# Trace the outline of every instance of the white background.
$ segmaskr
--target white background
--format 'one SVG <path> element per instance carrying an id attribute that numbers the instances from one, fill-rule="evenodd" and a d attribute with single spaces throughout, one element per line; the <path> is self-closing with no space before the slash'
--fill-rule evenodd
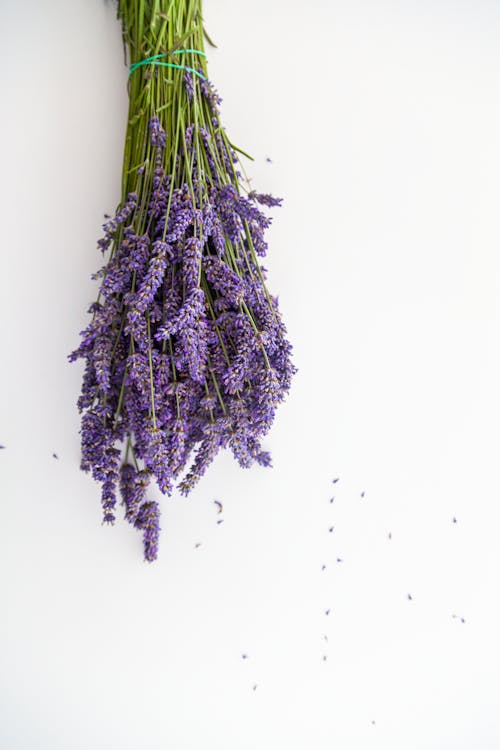
<path id="1" fill-rule="evenodd" d="M 102 527 L 98 486 L 79 470 L 79 418 L 75 407 L 83 366 L 67 364 L 97 289 L 89 277 L 102 263 L 96 247 L 104 212 L 112 212 L 118 202 L 127 99 L 121 37 L 113 3 L 102 0 L 2 0 L 0 31 L 2 266 L 0 295 L 2 340 L 0 444 L 1 518 L 0 748 L 7 750 L 276 750 L 459 750 L 500 748 L 499 468 L 500 464 L 500 98 L 500 3 L 486 0 L 252 0 L 205 0 L 206 26 L 219 47 L 209 51 L 209 72 L 223 98 L 222 113 L 231 139 L 256 157 L 248 167 L 256 189 L 284 196 L 270 232 L 270 289 L 279 295 L 300 372 L 266 442 L 274 457 L 274 469 L 241 470 L 228 455 L 219 457 L 191 498 L 163 498 L 161 553 L 156 565 L 143 563 L 140 534 L 125 522 Z M 218 526 L 214 498 L 224 502 L 223 523 Z"/>

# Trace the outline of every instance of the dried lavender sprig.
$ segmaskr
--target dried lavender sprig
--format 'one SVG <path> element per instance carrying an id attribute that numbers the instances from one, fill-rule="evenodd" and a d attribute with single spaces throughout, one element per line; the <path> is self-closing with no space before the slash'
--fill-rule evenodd
<path id="1" fill-rule="evenodd" d="M 200 71 L 202 78 L 175 69 L 141 66 L 131 76 L 129 116 L 123 168 L 122 199 L 113 218 L 107 221 L 99 247 L 111 250 L 107 265 L 96 276 L 101 279 L 100 299 L 91 309 L 93 317 L 71 359 L 84 358 L 86 365 L 79 406 L 82 413 L 82 467 L 102 483 L 104 520 L 113 523 L 118 483 L 127 519 L 144 532 L 145 560 L 157 557 L 160 505 L 144 497 L 152 475 L 162 492 L 170 495 L 176 481 L 182 494 L 189 493 L 222 448 L 230 448 L 241 466 L 270 465 L 270 456 L 259 443 L 272 424 L 277 405 L 286 397 L 295 369 L 276 298 L 269 294 L 259 257 L 266 254 L 265 231 L 271 222 L 259 206 L 276 207 L 282 200 L 243 187 L 241 164 L 221 125 L 219 111 L 221 100 L 208 78 L 205 59 L 178 48 L 204 50 L 200 0 L 180 0 L 171 6 L 169 20 L 165 23 L 166 0 L 151 4 L 120 0 L 118 8 L 130 57 L 136 63 L 136 49 L 145 57 L 157 52 L 177 51 L 176 60 Z M 133 453 L 134 467 L 126 461 L 119 470 L 119 446 L 125 438 Z"/>

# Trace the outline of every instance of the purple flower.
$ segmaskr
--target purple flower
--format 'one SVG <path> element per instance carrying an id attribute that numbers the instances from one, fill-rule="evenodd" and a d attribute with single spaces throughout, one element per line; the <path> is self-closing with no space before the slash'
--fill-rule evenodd
<path id="1" fill-rule="evenodd" d="M 207 279 L 215 290 L 233 306 L 238 307 L 244 296 L 245 292 L 245 286 L 243 280 L 225 263 L 216 256 L 205 256 L 203 260 L 203 269 Z"/>
<path id="2" fill-rule="evenodd" d="M 101 335 L 96 337 L 94 345 L 94 352 L 93 363 L 96 381 L 98 385 L 103 392 L 109 392 L 111 385 L 111 362 L 113 346 L 113 340 L 108 336 Z"/>
<path id="3" fill-rule="evenodd" d="M 131 215 L 135 209 L 137 204 L 137 194 L 132 192 L 127 195 L 127 200 L 116 213 L 115 217 L 103 225 L 104 237 L 98 241 L 98 246 L 104 254 L 113 238 L 118 227 L 123 224 Z"/>
<path id="4" fill-rule="evenodd" d="M 185 330 L 192 327 L 200 315 L 203 315 L 205 310 L 205 296 L 203 290 L 199 288 L 196 288 L 191 291 L 179 313 L 177 321 L 176 330 Z"/>
<path id="5" fill-rule="evenodd" d="M 203 475 L 217 453 L 221 445 L 215 430 L 211 430 L 205 438 L 201 442 L 197 451 L 196 457 L 188 473 L 178 485 L 182 495 L 188 495 Z"/>
<path id="6" fill-rule="evenodd" d="M 176 474 L 184 467 L 186 456 L 186 440 L 188 432 L 188 428 L 185 419 L 179 417 L 174 420 L 172 427 L 170 442 L 171 453 L 170 454 L 170 462 L 172 466 L 174 474 Z"/>
<path id="7" fill-rule="evenodd" d="M 183 270 L 183 278 L 185 285 L 188 290 L 198 286 L 198 280 L 202 256 L 202 242 L 197 237 L 191 237 L 186 240 L 182 258 Z"/>
<path id="8" fill-rule="evenodd" d="M 166 437 L 162 429 L 151 427 L 147 428 L 147 436 L 148 443 L 146 455 L 144 457 L 144 461 L 146 465 L 155 476 L 159 487 L 162 493 L 171 495 L 172 489 L 172 468 L 169 462 L 169 458 Z"/>
<path id="9" fill-rule="evenodd" d="M 187 95 L 189 100 L 192 101 L 194 94 L 194 87 L 193 74 L 189 71 L 185 71 L 184 76 L 184 83 Z"/>
<path id="10" fill-rule="evenodd" d="M 149 267 L 142 281 L 138 291 L 133 298 L 133 309 L 142 314 L 150 306 L 154 299 L 156 292 L 162 283 L 167 265 L 167 256 L 171 254 L 170 248 L 168 244 L 158 240 L 153 245 L 153 255 L 150 261 Z"/>
<path id="11" fill-rule="evenodd" d="M 166 145 L 166 134 L 160 122 L 159 118 L 156 115 L 151 118 L 149 122 L 150 136 L 151 143 L 153 147 L 164 148 Z"/>
<path id="12" fill-rule="evenodd" d="M 133 465 L 126 463 L 121 466 L 119 477 L 120 492 L 122 499 L 122 503 L 126 508 L 125 519 L 131 522 L 134 522 L 140 506 L 143 501 L 150 479 L 150 474 L 146 471 L 137 471 Z"/>
<path id="13" fill-rule="evenodd" d="M 261 204 L 270 207 L 280 206 L 282 203 L 282 199 L 273 197 L 269 194 L 262 194 L 251 191 L 248 195 L 249 199 L 256 201 Z"/>
<path id="14" fill-rule="evenodd" d="M 209 80 L 205 79 L 206 80 L 200 79 L 200 88 L 203 95 L 206 99 L 214 113 L 217 113 L 219 106 L 222 102 L 222 100 L 215 89 L 213 85 Z M 201 70 L 198 72 L 203 73 Z"/>
<path id="15" fill-rule="evenodd" d="M 139 529 L 143 530 L 144 555 L 144 559 L 149 562 L 156 560 L 158 555 L 158 547 L 160 531 L 159 521 L 160 513 L 158 502 L 148 501 L 141 505 L 134 521 L 134 526 Z"/>
<path id="16" fill-rule="evenodd" d="M 183 350 L 183 360 L 190 377 L 197 383 L 204 383 L 205 378 L 208 354 L 208 325 L 206 320 L 201 316 L 179 329 L 179 340 Z"/>

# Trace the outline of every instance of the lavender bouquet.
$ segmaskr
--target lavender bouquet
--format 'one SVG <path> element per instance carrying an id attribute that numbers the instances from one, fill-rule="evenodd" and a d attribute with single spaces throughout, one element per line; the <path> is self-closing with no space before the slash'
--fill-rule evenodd
<path id="1" fill-rule="evenodd" d="M 85 367 L 78 407 L 82 415 L 82 467 L 102 485 L 103 523 L 114 524 L 118 487 L 127 520 L 143 532 L 145 560 L 152 561 L 158 556 L 160 505 L 145 496 L 153 476 L 163 494 L 171 495 L 175 484 L 184 496 L 191 491 L 221 448 L 229 448 L 241 466 L 270 465 L 270 455 L 261 448 L 260 439 L 270 428 L 277 404 L 286 396 L 295 370 L 290 358 L 291 349 L 275 298 L 268 292 L 260 259 L 266 252 L 265 231 L 271 220 L 261 208 L 278 206 L 281 200 L 251 190 L 237 154 L 245 154 L 230 142 L 220 120 L 218 95 L 207 77 L 204 37 L 200 0 L 119 0 L 118 11 L 130 65 L 128 125 L 124 152 L 121 201 L 114 216 L 105 223 L 98 245 L 107 261 L 94 277 L 100 281 L 99 299 L 89 307 L 92 318 L 70 360 L 84 359 Z"/>

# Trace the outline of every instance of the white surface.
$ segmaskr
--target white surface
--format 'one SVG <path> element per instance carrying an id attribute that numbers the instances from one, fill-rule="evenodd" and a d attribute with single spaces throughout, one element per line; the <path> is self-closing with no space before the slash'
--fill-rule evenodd
<path id="1" fill-rule="evenodd" d="M 206 0 L 206 25 L 219 47 L 208 56 L 211 76 L 223 97 L 222 113 L 232 139 L 257 158 L 248 168 L 258 189 L 284 196 L 270 236 L 270 287 L 279 294 L 301 371 L 268 439 L 275 468 L 241 471 L 229 456 L 220 457 L 190 499 L 163 499 L 163 531 L 159 563 L 143 564 L 140 535 L 126 523 L 102 527 L 98 487 L 79 470 L 78 397 L 82 366 L 66 364 L 97 288 L 89 277 L 101 264 L 96 245 L 104 212 L 113 210 L 118 199 L 126 107 L 126 75 L 114 5 L 100 0 L 3 0 L 1 7 L 2 238 L 1 313 L 1 521 L 0 745 L 3 750 L 193 750 L 197 748 L 224 750 L 365 750 L 497 750 L 500 745 L 499 627 L 500 286 L 498 207 L 500 203 L 500 4 L 485 0 L 255 1 Z M 224 524 L 216 525 L 215 497 L 224 502 Z"/>

